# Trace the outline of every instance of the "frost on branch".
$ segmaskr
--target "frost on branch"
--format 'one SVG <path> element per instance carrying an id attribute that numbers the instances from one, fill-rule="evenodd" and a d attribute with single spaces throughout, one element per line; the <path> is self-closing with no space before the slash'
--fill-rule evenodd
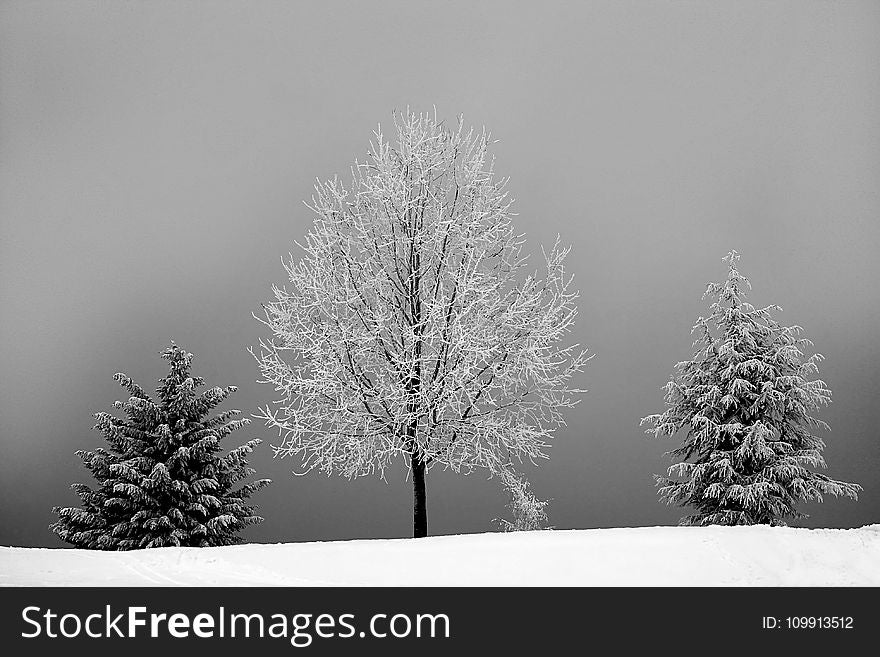
<path id="1" fill-rule="evenodd" d="M 510 468 L 505 468 L 499 475 L 502 484 L 510 499 L 507 507 L 513 516 L 513 520 L 503 519 L 495 519 L 504 532 L 544 530 L 553 528 L 547 526 L 548 518 L 545 508 L 549 505 L 549 501 L 539 500 L 531 490 L 531 486 L 525 476 L 517 474 Z"/>
<path id="2" fill-rule="evenodd" d="M 394 145 L 378 130 L 365 162 L 355 162 L 348 186 L 337 179 L 318 183 L 310 205 L 315 221 L 300 247 L 300 256 L 286 259 L 287 284 L 273 287 L 274 300 L 264 305 L 261 320 L 272 334 L 253 352 L 264 382 L 274 386 L 278 398 L 258 415 L 281 433 L 275 455 L 301 457 L 304 469 L 352 477 L 383 473 L 396 457 L 428 467 L 438 464 L 458 472 L 480 467 L 496 473 L 512 457 L 542 459 L 553 431 L 564 423 L 563 411 L 575 404 L 580 391 L 569 383 L 588 359 L 585 350 L 561 344 L 575 322 L 577 293 L 562 268 L 568 249 L 556 244 L 546 254 L 544 275 L 527 271 L 522 235 L 515 233 L 506 182 L 495 175 L 488 132 L 445 127 L 435 117 L 408 113 L 395 116 Z"/>
<path id="3" fill-rule="evenodd" d="M 823 440 L 812 432 L 818 428 L 828 430 L 827 424 L 810 414 L 830 402 L 831 392 L 817 374 L 822 355 L 805 356 L 812 343 L 801 337 L 801 326 L 782 327 L 770 314 L 782 309 L 775 305 L 758 309 L 744 300 L 751 284 L 738 270 L 739 255 L 733 250 L 723 259 L 730 266 L 726 282 L 709 284 L 703 298 L 712 297 L 709 318 L 700 317 L 692 331 L 697 334 L 693 359 L 676 364 L 673 378 L 665 387 L 666 411 L 642 419 L 651 426 L 646 433 L 658 437 L 685 433 L 681 446 L 668 453 L 678 460 L 669 468 L 667 477 L 657 477 L 660 497 L 668 502 L 691 507 L 695 512 L 681 519 L 682 524 L 697 525 L 784 524 L 786 519 L 806 517 L 796 509 L 799 502 L 822 501 L 823 495 L 846 496 L 857 500 L 858 485 L 834 480 L 812 469 L 825 467 Z"/>

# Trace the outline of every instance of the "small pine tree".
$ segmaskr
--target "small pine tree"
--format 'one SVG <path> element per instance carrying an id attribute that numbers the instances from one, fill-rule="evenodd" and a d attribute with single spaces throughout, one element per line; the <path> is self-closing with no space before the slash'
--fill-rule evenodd
<path id="1" fill-rule="evenodd" d="M 668 454 L 680 460 L 669 468 L 667 477 L 656 477 L 660 499 L 696 510 L 680 520 L 683 525 L 785 524 L 785 519 L 807 517 L 796 509 L 797 503 L 813 500 L 821 502 L 824 494 L 857 498 L 859 485 L 834 480 L 809 468 L 825 468 L 823 440 L 812 433 L 813 428 L 828 429 L 828 425 L 810 414 L 830 401 L 831 392 L 822 380 L 810 378 L 818 373 L 819 353 L 806 358 L 804 350 L 813 344 L 800 336 L 802 327 L 781 325 L 771 317 L 771 311 L 782 310 L 776 305 L 758 309 L 743 300 L 751 284 L 738 270 L 739 255 L 733 250 L 723 259 L 730 266 L 726 282 L 709 284 L 703 299 L 713 297 L 708 318 L 699 317 L 692 331 L 698 333 L 693 360 L 677 363 L 672 380 L 665 387 L 666 411 L 641 419 L 652 426 L 646 433 L 658 438 L 686 431 L 682 445 Z"/>
<path id="2" fill-rule="evenodd" d="M 128 401 L 113 404 L 128 417 L 119 418 L 107 413 L 97 413 L 95 429 L 103 434 L 111 448 L 76 452 L 99 483 L 94 490 L 81 483 L 72 486 L 82 500 L 83 508 L 53 508 L 60 519 L 50 527 L 61 539 L 80 548 L 116 550 L 173 546 L 208 547 L 242 542 L 235 534 L 246 526 L 263 521 L 246 501 L 255 492 L 271 482 L 267 479 L 256 480 L 233 490 L 234 485 L 256 472 L 247 465 L 247 456 L 260 441 L 252 440 L 221 457 L 219 442 L 235 429 L 248 424 L 248 419 L 234 419 L 241 411 L 227 410 L 208 420 L 207 414 L 237 389 L 233 386 L 211 388 L 197 395 L 196 389 L 205 384 L 202 378 L 189 375 L 193 356 L 172 343 L 160 355 L 170 363 L 170 373 L 159 381 L 157 402 L 152 401 L 144 390 L 121 372 L 113 377 L 132 394 Z"/>
<path id="3" fill-rule="evenodd" d="M 510 468 L 504 468 L 499 475 L 502 484 L 510 498 L 507 507 L 512 512 L 513 520 L 501 519 L 495 520 L 505 532 L 542 530 L 552 528 L 547 526 L 548 517 L 545 509 L 550 502 L 539 500 L 531 490 L 531 485 L 525 477 L 516 473 Z"/>

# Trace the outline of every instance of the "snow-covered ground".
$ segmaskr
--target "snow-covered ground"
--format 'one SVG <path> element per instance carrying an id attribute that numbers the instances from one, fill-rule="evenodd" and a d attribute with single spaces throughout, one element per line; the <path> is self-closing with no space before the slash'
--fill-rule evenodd
<path id="1" fill-rule="evenodd" d="M 367 540 L 278 544 L 254 544 L 217 548 L 165 548 L 125 552 L 103 552 L 82 550 L 0 547 L 0 585 L 182 586 L 197 585 L 312 586 L 341 585 L 418 586 L 569 586 L 685 585 L 690 586 L 880 586 L 880 523 L 856 529 L 803 529 L 759 526 L 690 528 L 682 527 L 626 528 L 440 536 L 423 539 Z"/>

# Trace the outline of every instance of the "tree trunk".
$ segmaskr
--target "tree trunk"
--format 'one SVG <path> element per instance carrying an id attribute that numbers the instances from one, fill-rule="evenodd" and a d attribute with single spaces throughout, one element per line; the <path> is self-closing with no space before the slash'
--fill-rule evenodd
<path id="1" fill-rule="evenodd" d="M 413 538 L 427 537 L 427 519 L 426 498 L 425 463 L 413 454 L 411 463 L 413 487 Z"/>

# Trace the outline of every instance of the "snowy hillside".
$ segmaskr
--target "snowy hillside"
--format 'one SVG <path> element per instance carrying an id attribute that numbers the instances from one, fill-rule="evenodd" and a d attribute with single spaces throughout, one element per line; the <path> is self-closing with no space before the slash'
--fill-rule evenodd
<path id="1" fill-rule="evenodd" d="M 761 526 L 689 528 L 679 527 L 626 528 L 443 536 L 424 539 L 368 540 L 280 544 L 254 544 L 217 548 L 165 548 L 126 552 L 0 547 L 0 585 L 92 585 L 97 586 L 278 585 L 297 586 L 358 585 L 493 586 L 497 585 L 556 586 L 653 585 L 880 586 L 880 524 L 850 530 L 774 528 Z"/>

